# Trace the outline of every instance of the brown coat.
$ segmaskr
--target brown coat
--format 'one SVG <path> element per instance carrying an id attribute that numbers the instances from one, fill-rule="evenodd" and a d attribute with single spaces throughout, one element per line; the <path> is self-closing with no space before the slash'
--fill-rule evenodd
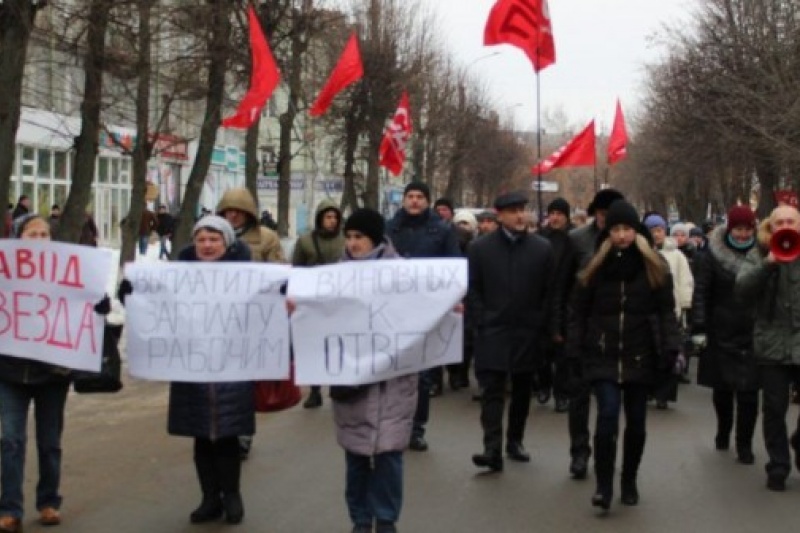
<path id="1" fill-rule="evenodd" d="M 237 236 L 247 244 L 251 251 L 253 261 L 262 262 L 285 263 L 286 261 L 277 233 L 270 229 L 260 225 L 255 201 L 248 189 L 239 187 L 230 189 L 226 191 L 216 208 L 216 213 L 221 215 L 225 210 L 234 209 L 246 213 L 247 221 L 243 229 L 237 228 Z"/>

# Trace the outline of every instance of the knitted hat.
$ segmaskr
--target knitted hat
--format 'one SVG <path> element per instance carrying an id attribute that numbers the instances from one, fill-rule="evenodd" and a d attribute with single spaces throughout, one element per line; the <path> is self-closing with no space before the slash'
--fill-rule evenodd
<path id="1" fill-rule="evenodd" d="M 742 226 L 755 227 L 756 223 L 755 213 L 747 206 L 741 205 L 737 205 L 730 209 L 727 214 L 727 230 L 729 231 L 738 226 Z"/>
<path id="2" fill-rule="evenodd" d="M 587 210 L 589 216 L 594 216 L 596 209 L 608 209 L 615 200 L 624 199 L 624 195 L 615 189 L 604 189 L 597 192 L 589 205 Z"/>
<path id="3" fill-rule="evenodd" d="M 206 215 L 198 220 L 192 230 L 192 237 L 194 237 L 199 230 L 204 229 L 219 233 L 223 236 L 224 243 L 227 248 L 233 245 L 236 239 L 235 232 L 230 223 L 223 217 L 216 215 Z"/>
<path id="4" fill-rule="evenodd" d="M 419 191 L 424 195 L 428 202 L 430 202 L 430 189 L 426 183 L 415 181 L 407 184 L 404 190 L 403 194 L 404 198 L 410 191 Z"/>
<path id="5" fill-rule="evenodd" d="M 644 220 L 644 224 L 648 230 L 658 227 L 662 228 L 666 230 L 667 226 L 666 222 L 663 217 L 657 214 L 658 213 L 653 213 Z"/>
<path id="6" fill-rule="evenodd" d="M 33 213 L 28 214 L 22 215 L 13 220 L 12 227 L 13 236 L 16 238 L 20 238 L 22 233 L 29 222 L 35 219 L 39 219 L 44 220 L 40 215 Z"/>
<path id="7" fill-rule="evenodd" d="M 689 236 L 689 229 L 687 225 L 682 223 L 676 223 L 671 227 L 670 232 L 670 236 L 674 236 L 678 233 L 682 233 L 687 236 Z"/>
<path id="8" fill-rule="evenodd" d="M 571 215 L 571 207 L 569 203 L 563 198 L 559 197 L 550 202 L 547 207 L 547 213 L 555 211 L 562 213 L 568 217 Z"/>
<path id="9" fill-rule="evenodd" d="M 635 208 L 629 203 L 622 199 L 618 199 L 611 204 L 606 215 L 605 227 L 609 229 L 616 225 L 623 224 L 628 226 L 637 230 L 640 228 L 639 216 Z"/>
<path id="10" fill-rule="evenodd" d="M 453 219 L 453 224 L 457 225 L 462 222 L 467 224 L 470 230 L 474 232 L 477 228 L 478 222 L 475 216 L 470 212 L 466 210 L 459 210 L 455 215 Z"/>
<path id="11" fill-rule="evenodd" d="M 478 222 L 486 220 L 497 220 L 497 215 L 494 211 L 490 210 L 485 210 L 477 214 L 476 218 Z"/>
<path id="12" fill-rule="evenodd" d="M 448 208 L 451 212 L 455 212 L 454 206 L 451 200 L 450 200 L 446 198 L 440 198 L 435 201 L 435 202 L 433 206 L 434 210 L 438 207 L 440 206 L 444 206 Z"/>
<path id="13" fill-rule="evenodd" d="M 349 231 L 357 231 L 368 237 L 376 247 L 383 242 L 385 227 L 385 222 L 383 217 L 378 212 L 368 208 L 362 208 L 355 211 L 350 215 L 345 223 L 344 228 L 345 235 Z"/>

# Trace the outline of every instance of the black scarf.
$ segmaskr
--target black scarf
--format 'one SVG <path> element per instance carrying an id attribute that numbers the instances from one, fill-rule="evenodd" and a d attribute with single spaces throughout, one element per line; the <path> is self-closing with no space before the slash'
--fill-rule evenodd
<path id="1" fill-rule="evenodd" d="M 615 281 L 630 281 L 643 272 L 645 267 L 644 258 L 641 252 L 635 244 L 631 244 L 628 248 L 622 249 L 614 247 L 610 250 L 601 267 L 600 272 L 601 276 L 607 279 Z"/>

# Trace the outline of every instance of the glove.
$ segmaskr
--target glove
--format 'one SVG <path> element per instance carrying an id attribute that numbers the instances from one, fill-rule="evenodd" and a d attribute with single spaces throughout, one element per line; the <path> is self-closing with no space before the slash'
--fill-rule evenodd
<path id="1" fill-rule="evenodd" d="M 99 302 L 95 304 L 94 309 L 95 312 L 100 315 L 108 315 L 111 310 L 111 303 L 107 294 Z"/>
<path id="2" fill-rule="evenodd" d="M 707 338 L 705 334 L 693 334 L 691 337 L 691 341 L 695 348 L 700 349 L 704 348 L 707 344 Z"/>
<path id="3" fill-rule="evenodd" d="M 125 297 L 133 292 L 133 288 L 131 283 L 127 279 L 123 279 L 118 289 L 117 293 L 117 297 L 124 306 L 125 301 Z"/>

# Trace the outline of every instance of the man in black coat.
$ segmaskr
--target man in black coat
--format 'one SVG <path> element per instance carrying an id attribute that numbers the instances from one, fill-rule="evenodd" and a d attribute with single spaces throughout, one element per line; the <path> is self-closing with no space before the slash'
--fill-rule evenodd
<path id="1" fill-rule="evenodd" d="M 555 411 L 560 412 L 567 412 L 569 408 L 569 394 L 566 387 L 568 379 L 568 369 L 564 359 L 564 346 L 567 319 L 566 306 L 562 304 L 556 313 L 552 318 L 552 328 L 556 335 L 545 341 L 545 356 L 536 376 L 537 401 L 541 404 L 545 404 L 549 401 L 551 394 L 555 397 Z M 572 246 L 569 237 L 569 232 L 572 228 L 570 221 L 571 207 L 565 199 L 558 197 L 547 206 L 547 225 L 538 233 L 549 241 L 553 249 L 554 259 L 554 269 L 557 277 L 554 290 L 558 292 L 557 302 L 566 302 L 575 277 L 572 272 L 573 256 Z"/>
<path id="2" fill-rule="evenodd" d="M 427 185 L 421 182 L 412 182 L 405 187 L 402 207 L 388 223 L 386 233 L 399 255 L 408 258 L 456 258 L 461 256 L 456 234 L 452 226 L 444 222 L 430 207 L 430 191 Z M 415 414 L 409 449 L 416 451 L 425 451 L 428 447 L 424 435 L 429 416 L 431 376 L 431 371 L 425 371 L 420 374 L 417 410 Z"/>
<path id="3" fill-rule="evenodd" d="M 526 462 L 531 459 L 522 444 L 529 408 L 534 373 L 540 353 L 539 344 L 548 333 L 547 322 L 551 314 L 554 259 L 551 245 L 543 237 L 527 233 L 525 207 L 528 197 L 519 193 L 509 193 L 498 197 L 495 204 L 501 226 L 498 230 L 475 241 L 469 251 L 469 288 L 467 308 L 475 327 L 475 371 L 483 391 L 481 403 L 481 422 L 483 430 L 484 451 L 472 457 L 474 465 L 499 471 L 503 469 L 503 417 L 505 406 L 506 380 L 510 376 L 511 394 L 506 435 L 506 453 L 511 460 Z"/>
<path id="4" fill-rule="evenodd" d="M 568 364 L 573 367 L 572 394 L 570 399 L 569 412 L 570 452 L 571 457 L 570 472 L 575 479 L 583 479 L 587 476 L 589 458 L 591 454 L 589 423 L 591 390 L 589 384 L 580 379 L 579 363 L 571 360 Z M 587 265 L 595 252 L 598 236 L 605 226 L 605 218 L 609 207 L 615 200 L 624 198 L 621 193 L 613 189 L 605 189 L 597 192 L 588 209 L 588 215 L 594 217 L 592 223 L 573 230 L 569 234 L 573 252 L 572 278 Z"/>

